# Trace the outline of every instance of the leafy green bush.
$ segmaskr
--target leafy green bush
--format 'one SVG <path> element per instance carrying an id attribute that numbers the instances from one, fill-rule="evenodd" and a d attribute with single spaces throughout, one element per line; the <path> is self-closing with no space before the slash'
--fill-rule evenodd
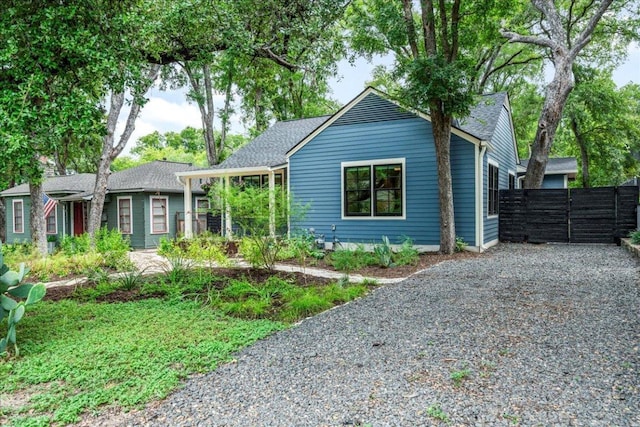
<path id="1" fill-rule="evenodd" d="M 458 236 L 456 236 L 455 246 L 456 244 L 455 252 L 462 252 L 468 245 L 464 240 L 464 239 Z"/>
<path id="2" fill-rule="evenodd" d="M 414 246 L 412 238 L 406 237 L 403 242 L 399 250 L 393 254 L 393 259 L 395 264 L 399 266 L 408 265 L 416 266 L 418 262 L 419 258 L 419 254 L 418 250 Z"/>
<path id="3" fill-rule="evenodd" d="M 632 232 L 629 235 L 632 244 L 640 244 L 640 230 L 636 230 Z"/>
<path id="4" fill-rule="evenodd" d="M 330 264 L 339 271 L 342 271 L 347 273 L 368 266 L 377 265 L 378 261 L 375 255 L 369 252 L 365 251 L 363 245 L 358 245 L 355 250 L 343 249 L 337 250 L 332 253 L 329 258 Z"/>
<path id="5" fill-rule="evenodd" d="M 255 267 L 272 270 L 279 257 L 280 252 L 284 249 L 286 240 L 275 236 L 279 233 L 284 235 L 290 222 L 299 221 L 304 214 L 304 208 L 291 202 L 279 186 L 272 190 L 257 187 L 233 185 L 228 187 L 216 186 L 212 188 L 215 198 L 221 200 L 233 213 L 233 221 L 238 227 L 237 233 L 242 239 L 246 250 L 241 254 Z M 249 240 L 251 244 L 244 243 Z"/>
<path id="6" fill-rule="evenodd" d="M 60 244 L 60 249 L 63 254 L 70 256 L 77 254 L 81 254 L 89 252 L 90 247 L 90 239 L 87 233 L 77 236 L 65 236 L 61 239 Z"/>

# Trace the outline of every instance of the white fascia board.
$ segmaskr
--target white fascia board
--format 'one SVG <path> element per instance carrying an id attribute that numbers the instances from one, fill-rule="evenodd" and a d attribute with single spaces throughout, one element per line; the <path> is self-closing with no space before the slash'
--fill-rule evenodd
<path id="1" fill-rule="evenodd" d="M 231 176 L 235 176 L 268 173 L 275 170 L 287 168 L 287 165 L 279 165 L 274 167 L 265 166 L 238 168 L 214 169 L 197 171 L 181 172 L 176 173 L 177 180 L 184 186 L 184 179 L 194 179 L 207 178 Z"/>
<path id="2" fill-rule="evenodd" d="M 386 94 L 372 87 L 367 87 L 365 90 L 344 106 L 336 113 L 300 142 L 286 154 L 287 159 L 305 146 L 309 142 L 349 111 L 369 94 L 373 93 L 403 109 L 404 109 L 427 121 L 431 122 L 431 117 L 427 114 L 414 108 L 403 105 L 392 99 Z M 450 132 L 476 145 L 480 145 L 482 140 L 462 130 L 452 126 Z"/>

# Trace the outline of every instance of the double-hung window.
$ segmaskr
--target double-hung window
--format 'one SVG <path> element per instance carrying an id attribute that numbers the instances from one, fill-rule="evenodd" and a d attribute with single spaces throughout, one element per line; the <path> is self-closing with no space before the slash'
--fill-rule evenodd
<path id="1" fill-rule="evenodd" d="M 57 209 L 54 207 L 53 209 L 45 219 L 46 229 L 46 234 L 50 234 L 53 235 L 57 234 Z"/>
<path id="2" fill-rule="evenodd" d="M 343 216 L 347 218 L 378 217 L 403 218 L 405 214 L 405 198 L 404 185 L 405 163 L 404 159 L 386 159 L 366 162 L 347 162 L 342 164 L 343 186 Z"/>
<path id="3" fill-rule="evenodd" d="M 164 196 L 151 196 L 151 233 L 155 234 L 168 233 L 168 198 Z"/>
<path id="4" fill-rule="evenodd" d="M 117 201 L 118 211 L 118 227 L 119 231 L 123 234 L 132 234 L 132 197 L 118 197 Z"/>
<path id="5" fill-rule="evenodd" d="M 490 162 L 488 165 L 488 184 L 487 190 L 488 205 L 487 216 L 493 216 L 498 215 L 499 186 L 499 170 L 498 165 Z"/>
<path id="6" fill-rule="evenodd" d="M 13 233 L 24 233 L 24 205 L 22 200 L 13 200 L 12 204 L 13 212 Z"/>

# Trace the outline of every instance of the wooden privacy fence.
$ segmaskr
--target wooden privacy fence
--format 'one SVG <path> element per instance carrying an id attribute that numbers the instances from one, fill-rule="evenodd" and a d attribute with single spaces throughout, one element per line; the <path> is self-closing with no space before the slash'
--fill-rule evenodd
<path id="1" fill-rule="evenodd" d="M 548 242 L 602 243 L 619 243 L 620 237 L 625 237 L 637 227 L 638 186 L 621 186 L 580 189 L 501 190 L 499 206 L 499 237 L 500 241 L 541 243 Z"/>

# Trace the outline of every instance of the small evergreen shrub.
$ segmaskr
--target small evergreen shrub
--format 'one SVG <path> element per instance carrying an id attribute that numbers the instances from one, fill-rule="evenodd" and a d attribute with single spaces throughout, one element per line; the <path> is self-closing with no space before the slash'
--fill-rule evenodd
<path id="1" fill-rule="evenodd" d="M 631 243 L 636 244 L 640 244 L 640 230 L 635 230 L 629 234 L 629 236 Z"/>

